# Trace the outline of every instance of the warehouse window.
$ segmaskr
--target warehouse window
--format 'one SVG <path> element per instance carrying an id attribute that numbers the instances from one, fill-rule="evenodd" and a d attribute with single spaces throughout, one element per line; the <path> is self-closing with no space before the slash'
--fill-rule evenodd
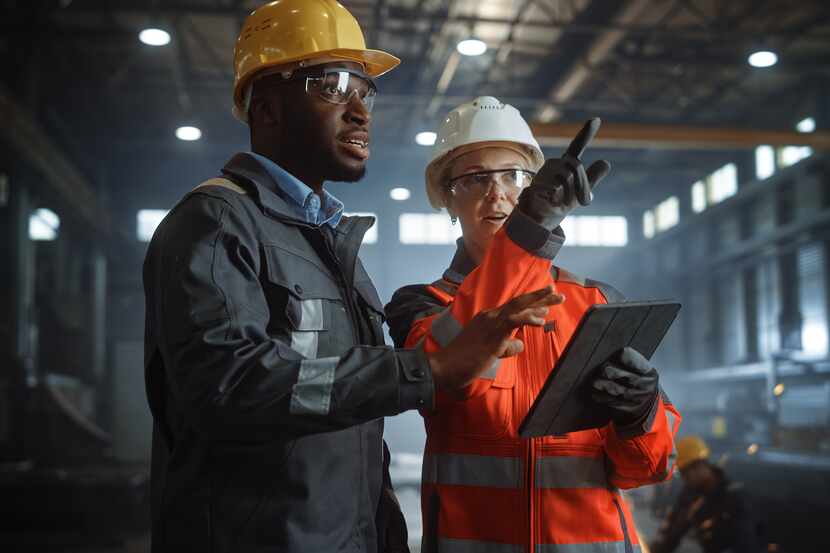
<path id="1" fill-rule="evenodd" d="M 378 227 L 379 223 L 378 218 L 376 214 L 372 212 L 344 212 L 343 215 L 348 216 L 370 216 L 375 218 L 375 222 L 373 226 L 368 229 L 364 236 L 362 243 L 365 244 L 373 244 L 377 243 L 378 237 Z"/>
<path id="2" fill-rule="evenodd" d="M 707 205 L 706 198 L 706 184 L 702 181 L 698 181 L 693 184 L 691 191 L 692 199 L 692 210 L 697 213 L 704 211 Z"/>
<path id="3" fill-rule="evenodd" d="M 151 239 L 156 229 L 167 214 L 169 210 L 155 209 L 138 210 L 137 217 L 137 239 L 143 242 L 149 242 Z"/>
<path id="4" fill-rule="evenodd" d="M 692 208 L 695 213 L 700 213 L 710 206 L 718 203 L 736 194 L 738 186 L 737 177 L 737 169 L 735 163 L 729 163 L 714 172 L 701 181 L 695 182 L 692 186 L 691 192 L 692 200 Z"/>
<path id="5" fill-rule="evenodd" d="M 775 151 L 773 147 L 769 145 L 763 145 L 756 147 L 755 152 L 756 175 L 757 179 L 762 180 L 772 176 L 775 172 Z"/>
<path id="6" fill-rule="evenodd" d="M 773 175 L 777 169 L 781 169 L 792 165 L 813 154 L 813 150 L 808 146 L 786 146 L 775 148 L 769 145 L 762 145 L 755 148 L 756 176 L 759 180 L 767 178 Z"/>
<path id="7" fill-rule="evenodd" d="M 679 223 L 679 201 L 676 196 L 672 196 L 659 204 L 655 209 L 655 228 L 656 232 L 661 232 L 670 229 Z"/>
<path id="8" fill-rule="evenodd" d="M 460 225 L 452 225 L 449 217 L 442 213 L 402 213 L 399 218 L 399 241 L 403 244 L 451 244 L 462 235 Z"/>
<path id="9" fill-rule="evenodd" d="M 627 231 L 627 219 L 622 216 L 570 216 L 563 221 L 561 225 L 566 237 L 565 246 L 593 246 L 622 247 L 628 244 Z"/>
<path id="10" fill-rule="evenodd" d="M 734 195 L 737 191 L 737 169 L 734 163 L 730 163 L 725 165 L 710 175 L 706 180 L 708 189 L 707 200 L 710 205 L 718 203 Z"/>
<path id="11" fill-rule="evenodd" d="M 779 167 L 782 168 L 787 167 L 796 163 L 807 157 L 811 156 L 813 152 L 811 147 L 805 146 L 785 146 L 777 150 L 777 162 Z"/>
<path id="12" fill-rule="evenodd" d="M 42 241 L 52 241 L 56 239 L 60 225 L 60 219 L 58 215 L 50 209 L 42 208 L 36 210 L 30 215 L 29 222 L 29 236 L 31 240 Z"/>
<path id="13" fill-rule="evenodd" d="M 655 221 L 654 214 L 653 210 L 646 210 L 643 215 L 643 233 L 646 238 L 651 239 L 655 234 Z"/>

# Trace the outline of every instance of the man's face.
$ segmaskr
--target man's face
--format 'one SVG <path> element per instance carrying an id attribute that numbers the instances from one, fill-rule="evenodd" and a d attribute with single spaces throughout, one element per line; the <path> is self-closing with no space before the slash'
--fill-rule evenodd
<path id="1" fill-rule="evenodd" d="M 266 100 L 279 115 L 278 149 L 284 153 L 283 158 L 297 160 L 311 165 L 322 179 L 327 180 L 353 182 L 359 180 L 364 176 L 369 155 L 369 131 L 371 116 L 362 100 L 355 93 L 346 104 L 337 104 L 324 100 L 312 89 L 306 93 L 306 81 L 303 77 L 280 83 L 277 76 L 269 86 Z M 329 67 L 338 67 L 362 70 L 360 64 L 346 61 L 322 64 L 309 70 L 313 72 Z"/>

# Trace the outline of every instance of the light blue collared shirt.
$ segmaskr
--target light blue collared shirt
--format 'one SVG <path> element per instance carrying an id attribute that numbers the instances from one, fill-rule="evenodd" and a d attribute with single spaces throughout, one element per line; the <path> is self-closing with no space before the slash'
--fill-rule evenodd
<path id="1" fill-rule="evenodd" d="M 286 202 L 292 209 L 297 218 L 308 223 L 320 226 L 327 224 L 334 229 L 339 223 L 343 214 L 344 204 L 333 195 L 324 189 L 322 191 L 322 199 L 308 186 L 270 159 L 256 153 L 249 153 L 261 164 L 290 201 Z"/>

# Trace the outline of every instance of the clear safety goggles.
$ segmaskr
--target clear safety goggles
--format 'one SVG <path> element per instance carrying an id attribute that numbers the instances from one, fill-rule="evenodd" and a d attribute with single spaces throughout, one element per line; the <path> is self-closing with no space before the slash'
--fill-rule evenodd
<path id="1" fill-rule="evenodd" d="M 487 195 L 493 186 L 497 186 L 509 199 L 516 200 L 523 189 L 529 186 L 536 173 L 520 169 L 504 169 L 500 170 L 477 171 L 449 179 L 449 190 L 455 195 L 462 194 L 477 197 L 483 197 Z"/>
<path id="2" fill-rule="evenodd" d="M 297 74 L 290 79 L 305 78 L 305 89 L 307 93 L 315 95 L 328 102 L 336 104 L 347 104 L 355 94 L 359 97 L 366 107 L 367 111 L 371 113 L 377 93 L 377 88 L 371 77 L 357 70 L 345 68 L 325 68 L 311 75 L 305 74 Z"/>

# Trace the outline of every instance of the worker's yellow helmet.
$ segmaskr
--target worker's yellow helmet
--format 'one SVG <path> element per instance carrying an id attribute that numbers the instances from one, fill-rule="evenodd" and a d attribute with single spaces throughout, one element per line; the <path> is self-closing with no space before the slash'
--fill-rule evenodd
<path id="1" fill-rule="evenodd" d="M 676 444 L 677 454 L 676 464 L 677 468 L 681 470 L 692 463 L 698 460 L 709 459 L 710 450 L 704 440 L 700 436 L 693 435 L 681 438 Z"/>
<path id="2" fill-rule="evenodd" d="M 247 109 L 245 95 L 247 86 L 255 75 L 269 68 L 307 61 L 309 66 L 316 62 L 336 60 L 352 61 L 362 64 L 367 75 L 376 77 L 392 69 L 400 63 L 399 59 L 385 52 L 367 49 L 362 31 L 357 21 L 348 10 L 335 0 L 275 0 L 258 8 L 247 17 L 236 43 L 234 58 L 234 98 L 235 114 L 244 119 Z"/>

